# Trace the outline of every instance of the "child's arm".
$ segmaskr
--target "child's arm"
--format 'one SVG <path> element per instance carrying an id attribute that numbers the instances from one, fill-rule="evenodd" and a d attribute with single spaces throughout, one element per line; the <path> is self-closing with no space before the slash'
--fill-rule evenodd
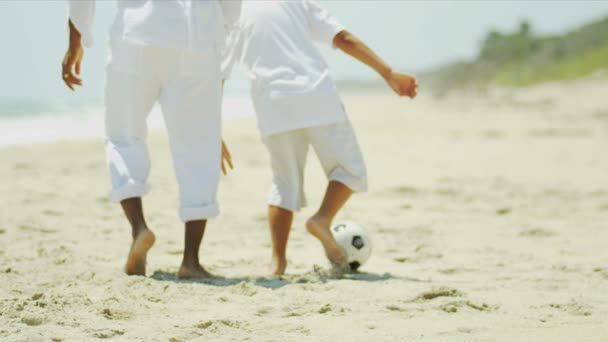
<path id="1" fill-rule="evenodd" d="M 351 56 L 372 68 L 385 79 L 389 86 L 400 96 L 407 96 L 413 99 L 417 94 L 417 81 L 415 77 L 406 74 L 393 71 L 390 67 L 363 42 L 350 32 L 343 30 L 336 35 L 333 40 L 334 46 Z"/>

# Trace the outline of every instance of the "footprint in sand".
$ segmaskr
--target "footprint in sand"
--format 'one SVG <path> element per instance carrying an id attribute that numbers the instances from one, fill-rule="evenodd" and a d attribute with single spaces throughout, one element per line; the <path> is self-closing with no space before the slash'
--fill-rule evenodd
<path id="1" fill-rule="evenodd" d="M 576 316 L 592 316 L 591 308 L 587 305 L 572 300 L 572 301 L 565 303 L 552 303 L 542 306 L 545 308 L 549 308 L 554 310 L 558 310 L 565 313 Z"/>
<path id="2" fill-rule="evenodd" d="M 406 310 L 398 306 L 394 305 L 389 305 L 385 307 L 387 308 L 386 309 L 390 311 L 404 311 Z"/>
<path id="3" fill-rule="evenodd" d="M 112 329 L 100 329 L 96 330 L 92 330 L 91 333 L 94 337 L 101 339 L 109 339 L 113 338 L 117 336 L 120 336 L 124 334 L 124 330 Z"/>
<path id="4" fill-rule="evenodd" d="M 57 232 L 57 230 L 51 229 L 41 228 L 30 225 L 20 225 L 19 228 L 20 229 L 24 231 L 34 232 L 46 234 L 52 234 Z"/>
<path id="5" fill-rule="evenodd" d="M 44 210 L 43 213 L 44 215 L 49 216 L 58 217 L 63 216 L 63 212 L 54 210 Z"/>
<path id="6" fill-rule="evenodd" d="M 519 236 L 526 237 L 543 238 L 556 236 L 557 234 L 551 231 L 546 230 L 539 228 L 534 228 L 530 229 L 524 230 L 519 233 Z"/>
<path id="7" fill-rule="evenodd" d="M 29 326 L 37 326 L 41 325 L 45 322 L 45 318 L 43 316 L 35 314 L 25 314 L 25 315 L 21 317 L 21 322 Z"/>
<path id="8" fill-rule="evenodd" d="M 195 325 L 194 328 L 205 330 L 216 333 L 226 329 L 226 328 L 233 329 L 237 329 L 242 330 L 249 331 L 248 327 L 248 323 L 242 321 L 223 319 L 221 320 L 210 320 L 201 322 Z"/>
<path id="9" fill-rule="evenodd" d="M 261 317 L 268 315 L 272 310 L 272 308 L 270 307 L 263 307 L 259 309 L 258 309 L 255 314 L 256 316 Z"/>
<path id="10" fill-rule="evenodd" d="M 458 290 L 451 288 L 441 287 L 439 288 L 435 288 L 430 291 L 424 292 L 417 296 L 413 301 L 425 301 L 432 300 L 439 297 L 460 297 L 464 295 Z"/>
<path id="11" fill-rule="evenodd" d="M 449 275 L 461 273 L 470 272 L 474 272 L 478 271 L 477 269 L 469 268 L 455 267 L 451 267 L 453 268 L 449 268 L 439 269 L 438 272 L 442 274 Z"/>
<path id="12" fill-rule="evenodd" d="M 599 267 L 595 268 L 594 267 L 593 272 L 594 272 L 598 274 L 604 278 L 604 279 L 608 279 L 608 268 L 604 268 Z"/>
<path id="13" fill-rule="evenodd" d="M 402 194 L 415 195 L 420 193 L 420 190 L 416 188 L 411 186 L 404 185 L 402 186 L 395 187 L 385 191 L 385 193 L 394 194 Z"/>
<path id="14" fill-rule="evenodd" d="M 109 320 L 128 320 L 135 316 L 134 315 L 133 312 L 126 310 L 118 308 L 105 308 L 101 310 L 100 314 Z"/>
<path id="15" fill-rule="evenodd" d="M 473 309 L 482 312 L 488 312 L 495 311 L 499 306 L 491 306 L 485 303 L 474 303 L 470 301 L 466 300 L 458 300 L 460 301 L 455 301 L 440 305 L 439 308 L 441 310 L 450 313 L 457 313 L 460 309 L 465 308 Z"/>
<path id="16" fill-rule="evenodd" d="M 512 212 L 512 208 L 506 207 L 502 207 L 504 208 L 500 208 L 496 209 L 496 215 L 502 216 L 505 215 L 510 214 Z"/>

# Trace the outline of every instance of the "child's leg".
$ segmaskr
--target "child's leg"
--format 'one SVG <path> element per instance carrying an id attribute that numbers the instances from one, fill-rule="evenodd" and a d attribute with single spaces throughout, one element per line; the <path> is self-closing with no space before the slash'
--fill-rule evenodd
<path id="1" fill-rule="evenodd" d="M 307 230 L 321 242 L 328 258 L 332 263 L 339 264 L 344 264 L 346 261 L 340 248 L 334 238 L 330 230 L 331 225 L 337 213 L 344 205 L 350 197 L 352 193 L 351 189 L 345 185 L 337 181 L 330 181 L 327 188 L 326 193 L 321 206 L 315 215 L 314 215 L 306 222 Z"/>
<path id="2" fill-rule="evenodd" d="M 268 220 L 271 233 L 272 245 L 273 250 L 272 252 L 271 273 L 274 275 L 280 275 L 284 274 L 287 265 L 286 254 L 286 249 L 294 215 L 292 211 L 275 206 L 269 204 L 268 211 Z"/>
<path id="3" fill-rule="evenodd" d="M 353 192 L 362 192 L 367 190 L 367 180 L 365 164 L 354 132 L 349 120 L 340 123 L 312 128 L 308 130 L 309 138 L 328 178 L 329 182 L 323 202 L 319 210 L 308 220 L 307 227 L 310 233 L 320 240 L 330 261 L 341 266 L 345 263 L 344 255 L 334 239 L 330 229 L 333 220 L 339 211 L 349 199 Z"/>
<path id="4" fill-rule="evenodd" d="M 287 265 L 286 258 L 286 247 L 293 220 L 293 214 L 305 205 L 306 200 L 303 191 L 303 175 L 309 143 L 301 130 L 294 130 L 265 137 L 264 142 L 269 152 L 273 176 L 272 185 L 268 202 L 268 219 L 273 247 L 271 271 L 274 275 L 280 275 L 284 273 Z"/>

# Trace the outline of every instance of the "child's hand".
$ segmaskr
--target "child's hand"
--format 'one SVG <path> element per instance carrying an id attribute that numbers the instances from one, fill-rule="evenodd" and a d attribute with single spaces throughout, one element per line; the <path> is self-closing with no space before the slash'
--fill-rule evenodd
<path id="1" fill-rule="evenodd" d="M 221 168 L 224 175 L 228 174 L 227 173 L 226 165 L 225 164 L 227 163 L 231 170 L 234 169 L 232 162 L 232 158 L 230 152 L 227 147 L 224 141 L 222 141 L 222 153 Z"/>
<path id="2" fill-rule="evenodd" d="M 400 96 L 407 96 L 413 99 L 417 96 L 418 84 L 416 78 L 412 76 L 402 73 L 392 72 L 386 77 L 386 81 L 391 88 Z"/>

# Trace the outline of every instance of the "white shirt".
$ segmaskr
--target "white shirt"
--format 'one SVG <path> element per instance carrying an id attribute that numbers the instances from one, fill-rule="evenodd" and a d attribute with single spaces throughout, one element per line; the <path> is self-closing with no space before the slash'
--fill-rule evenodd
<path id="1" fill-rule="evenodd" d="M 222 65 L 224 76 L 228 75 L 234 64 L 240 62 L 245 68 L 251 81 L 251 94 L 261 132 L 265 136 L 296 129 L 335 123 L 343 121 L 346 116 L 336 88 L 329 74 L 328 67 L 314 42 L 318 42 L 332 46 L 335 35 L 345 28 L 331 15 L 311 0 L 286 1 L 244 1 L 240 19 L 233 33 L 229 38 Z"/>
<path id="2" fill-rule="evenodd" d="M 207 51 L 211 49 L 222 49 L 225 38 L 225 33 L 238 19 L 240 14 L 241 0 L 117 0 L 118 11 L 110 32 L 110 39 L 116 41 L 127 41 L 145 45 L 161 47 L 190 49 L 198 51 Z M 92 46 L 94 41 L 92 33 L 95 13 L 95 0 L 69 0 L 69 17 L 82 36 L 83 44 L 88 47 Z"/>

